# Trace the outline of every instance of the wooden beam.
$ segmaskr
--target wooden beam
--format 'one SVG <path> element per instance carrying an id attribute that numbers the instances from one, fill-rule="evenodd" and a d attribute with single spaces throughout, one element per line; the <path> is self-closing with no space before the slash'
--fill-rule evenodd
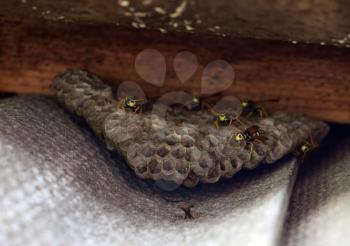
<path id="1" fill-rule="evenodd" d="M 0 91 L 27 93 L 49 93 L 49 86 L 54 76 L 68 68 L 77 67 L 86 69 L 99 75 L 108 82 L 116 84 L 126 80 L 132 80 L 138 82 L 149 97 L 156 97 L 173 90 L 184 90 L 199 93 L 202 71 L 208 63 L 217 59 L 223 59 L 230 63 L 235 71 L 235 82 L 224 92 L 234 94 L 242 98 L 250 98 L 256 100 L 270 98 L 281 99 L 278 103 L 267 105 L 271 109 L 305 113 L 323 119 L 335 122 L 350 123 L 350 75 L 349 71 L 350 57 L 350 49 L 327 46 L 301 44 L 295 45 L 285 42 L 244 39 L 227 39 L 208 35 L 196 36 L 179 33 L 164 35 L 157 31 L 129 29 L 110 25 L 95 25 L 63 23 L 31 19 L 20 20 L 18 19 L 2 18 L 0 22 Z M 152 86 L 141 79 L 135 71 L 135 57 L 144 49 L 157 49 L 165 56 L 167 67 L 166 80 L 163 87 Z M 180 83 L 173 68 L 173 59 L 177 53 L 185 50 L 190 51 L 198 57 L 199 66 L 193 77 L 185 84 Z"/>
<path id="2" fill-rule="evenodd" d="M 36 18 L 64 23 L 68 22 L 73 24 L 80 23 L 86 23 L 115 25 L 137 29 L 147 29 L 160 31 L 189 33 L 206 35 L 210 34 L 231 38 L 244 37 L 273 40 L 295 41 L 299 42 L 337 45 L 346 47 L 350 45 L 349 29 L 350 25 L 350 0 L 300 0 L 296 1 L 284 0 L 273 1 L 269 0 L 175 0 L 168 1 L 160 0 L 34 0 L 7 0 L 0 2 L 0 16 L 28 18 Z"/>

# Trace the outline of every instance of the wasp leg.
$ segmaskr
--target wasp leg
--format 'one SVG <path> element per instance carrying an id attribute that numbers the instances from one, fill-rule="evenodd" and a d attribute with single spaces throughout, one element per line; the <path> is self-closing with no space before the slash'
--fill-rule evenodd
<path id="1" fill-rule="evenodd" d="M 319 144 L 314 140 L 312 136 L 310 136 L 310 141 L 313 147 L 315 148 L 319 147 Z"/>
<path id="2" fill-rule="evenodd" d="M 219 115 L 221 113 L 216 112 L 213 108 L 214 107 L 212 107 L 207 103 L 203 103 L 203 106 L 207 108 L 209 112 L 215 115 Z"/>
<path id="3" fill-rule="evenodd" d="M 254 141 L 264 144 L 266 144 L 266 142 L 268 139 L 268 138 L 260 136 L 261 137 L 256 137 Z"/>
<path id="4" fill-rule="evenodd" d="M 217 128 L 219 128 L 218 120 L 217 119 L 214 123 L 214 126 Z"/>
<path id="5" fill-rule="evenodd" d="M 247 123 L 240 119 L 238 115 L 235 119 L 235 121 L 237 121 L 243 128 L 247 128 Z"/>
<path id="6" fill-rule="evenodd" d="M 246 117 L 246 119 L 249 119 L 253 114 L 253 112 L 249 112 Z"/>
<path id="7" fill-rule="evenodd" d="M 266 111 L 263 107 L 259 107 L 258 110 L 260 118 L 264 118 L 268 116 L 267 112 Z"/>
<path id="8" fill-rule="evenodd" d="M 241 147 L 239 146 L 235 146 L 232 148 L 237 149 L 241 149 Z"/>
<path id="9" fill-rule="evenodd" d="M 231 125 L 234 119 L 230 119 L 229 126 Z"/>
<path id="10" fill-rule="evenodd" d="M 123 104 L 124 104 L 124 100 L 123 99 L 119 101 L 118 105 L 119 109 L 124 109 Z"/>
<path id="11" fill-rule="evenodd" d="M 240 149 L 243 147 L 239 144 L 234 146 L 231 145 L 231 147 L 233 147 L 235 149 Z M 226 144 L 227 143 L 230 143 L 232 141 L 233 137 L 233 135 L 231 135 L 227 140 Z"/>
<path id="12" fill-rule="evenodd" d="M 201 104 L 203 109 L 204 108 L 205 108 L 209 111 L 211 111 L 211 106 L 206 102 L 204 102 Z"/>
<path id="13" fill-rule="evenodd" d="M 232 140 L 234 136 L 232 134 L 231 136 L 227 138 L 227 143 L 230 143 Z"/>
<path id="14" fill-rule="evenodd" d="M 263 112 L 261 108 L 258 109 L 258 110 L 260 118 L 264 118 L 264 116 Z"/>
<path id="15" fill-rule="evenodd" d="M 249 162 L 252 158 L 253 150 L 253 144 L 251 143 L 249 143 Z"/>
<path id="16" fill-rule="evenodd" d="M 138 113 L 140 112 L 140 106 L 137 106 L 135 109 L 136 110 L 133 112 Z"/>
<path id="17" fill-rule="evenodd" d="M 238 115 L 237 119 L 239 123 L 240 122 L 241 125 L 245 128 L 249 127 L 248 126 L 248 124 L 246 120 L 245 122 L 242 118 L 240 119 Z"/>
<path id="18" fill-rule="evenodd" d="M 299 159 L 298 161 L 300 164 L 304 163 L 306 155 L 304 153 Z"/>

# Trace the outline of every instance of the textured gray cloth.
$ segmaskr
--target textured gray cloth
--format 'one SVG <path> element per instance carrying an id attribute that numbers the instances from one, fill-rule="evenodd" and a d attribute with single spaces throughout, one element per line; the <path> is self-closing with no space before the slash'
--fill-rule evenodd
<path id="1" fill-rule="evenodd" d="M 309 162 L 301 168 L 296 183 L 290 203 L 289 214 L 284 231 L 282 239 L 282 245 L 304 245 L 327 246 L 331 245 L 344 246 L 350 245 L 350 127 L 342 126 L 326 140 L 324 145 L 320 151 L 321 155 L 313 155 Z"/>
<path id="2" fill-rule="evenodd" d="M 339 144 L 336 161 L 329 157 L 322 162 L 319 169 L 317 161 L 324 160 L 319 156 L 298 179 L 297 186 L 290 205 L 290 215 L 284 228 L 287 208 L 298 167 L 293 160 L 286 158 L 275 165 L 265 165 L 253 171 L 244 171 L 231 179 L 223 180 L 215 184 L 200 185 L 194 189 L 181 188 L 173 192 L 165 192 L 156 187 L 153 183 L 138 179 L 117 155 L 109 153 L 87 128 L 66 112 L 52 99 L 44 97 L 23 96 L 0 100 L 0 245 L 215 245 L 275 245 L 287 243 L 294 245 L 308 245 L 316 243 L 327 245 L 337 242 L 344 242 L 349 225 L 349 186 L 344 187 L 349 181 L 349 172 L 343 159 L 344 148 L 349 148 L 349 140 L 346 145 Z M 193 220 L 186 219 L 181 207 L 192 205 Z M 326 147 L 329 154 L 332 149 Z M 335 176 L 330 178 L 329 173 Z"/>
<path id="3" fill-rule="evenodd" d="M 255 171 L 245 172 L 232 179 L 223 181 L 213 185 L 201 185 L 193 190 L 182 188 L 174 192 L 167 193 L 154 188 L 152 183 L 143 181 L 135 177 L 122 161 L 115 156 L 111 157 L 100 142 L 94 137 L 90 131 L 79 128 L 63 110 L 51 99 L 35 97 L 18 97 L 0 101 L 0 126 L 1 130 L 0 143 L 0 193 L 2 198 L 0 204 L 1 238 L 7 245 L 46 245 L 76 245 L 87 244 L 118 245 L 223 245 L 229 242 L 241 245 L 271 245 L 277 240 L 289 196 L 289 191 L 295 175 L 295 165 L 290 161 L 271 166 L 265 166 Z M 179 207 L 192 204 L 194 220 L 184 220 L 184 213 Z"/>

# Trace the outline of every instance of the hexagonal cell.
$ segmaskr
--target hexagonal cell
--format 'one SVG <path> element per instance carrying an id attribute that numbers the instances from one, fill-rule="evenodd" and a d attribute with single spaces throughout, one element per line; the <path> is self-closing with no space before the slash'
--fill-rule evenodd
<path id="1" fill-rule="evenodd" d="M 155 158 L 153 158 L 149 161 L 148 165 L 149 171 L 151 174 L 157 174 L 161 172 L 161 162 Z"/>
<path id="2" fill-rule="evenodd" d="M 146 163 L 146 158 L 145 158 L 142 156 L 140 156 L 136 154 L 130 154 L 132 155 L 128 155 L 132 158 L 128 158 L 128 161 L 131 166 L 134 167 L 141 165 L 143 165 L 143 163 Z M 133 157 L 134 156 L 136 157 Z"/>
<path id="3" fill-rule="evenodd" d="M 213 135 L 212 134 L 208 135 L 208 138 L 207 138 L 211 144 L 211 145 L 216 146 L 219 144 L 219 140 Z"/>
<path id="4" fill-rule="evenodd" d="M 180 135 L 179 135 L 175 133 L 171 134 L 165 137 L 167 138 L 165 139 L 168 144 L 170 145 L 174 145 L 180 142 L 181 140 L 181 139 Z"/>
<path id="5" fill-rule="evenodd" d="M 181 127 L 177 128 L 176 128 L 175 132 L 177 132 L 175 133 L 181 136 L 181 137 L 188 134 L 188 130 L 186 126 Z"/>
<path id="6" fill-rule="evenodd" d="M 185 157 L 186 152 L 186 148 L 180 145 L 177 145 L 177 146 L 173 148 L 171 152 L 173 154 L 171 155 L 178 159 L 181 159 Z"/>
<path id="7" fill-rule="evenodd" d="M 140 148 L 142 153 L 143 154 L 147 157 L 149 157 L 153 156 L 156 151 L 155 148 L 152 143 L 146 143 Z"/>
<path id="8" fill-rule="evenodd" d="M 158 149 L 157 152 L 157 153 L 160 157 L 164 157 L 169 154 L 169 153 L 171 149 L 169 145 L 165 144 L 161 144 Z"/>
<path id="9" fill-rule="evenodd" d="M 194 138 L 188 135 L 184 135 L 183 137 L 182 135 L 181 142 L 184 147 L 191 147 L 193 146 L 195 142 Z"/>
<path id="10" fill-rule="evenodd" d="M 210 169 L 215 165 L 213 161 L 209 156 L 208 154 L 202 154 L 201 159 L 200 157 L 199 163 L 200 167 L 204 169 Z"/>
<path id="11" fill-rule="evenodd" d="M 148 169 L 146 160 L 139 157 L 137 158 L 132 160 L 130 163 L 135 171 L 136 174 L 145 178 L 149 177 L 148 176 Z"/>
<path id="12" fill-rule="evenodd" d="M 199 178 L 194 172 L 190 172 L 187 177 L 183 182 L 183 185 L 187 187 L 192 188 L 196 186 L 199 182 Z"/>
<path id="13" fill-rule="evenodd" d="M 238 159 L 231 159 L 230 162 L 232 167 L 236 172 L 241 169 L 243 163 Z"/>
<path id="14" fill-rule="evenodd" d="M 199 160 L 201 155 L 201 151 L 196 147 L 194 146 L 190 148 L 188 148 L 186 149 L 185 160 L 191 162 L 195 162 Z"/>
<path id="15" fill-rule="evenodd" d="M 183 175 L 187 175 L 189 173 L 190 169 L 190 163 L 186 161 L 182 160 L 176 160 L 175 163 L 175 168 L 177 172 Z"/>
<path id="16" fill-rule="evenodd" d="M 167 158 L 163 160 L 162 171 L 168 172 L 173 171 L 175 167 L 175 163 L 173 159 Z"/>
<path id="17" fill-rule="evenodd" d="M 220 177 L 221 172 L 220 170 L 220 166 L 218 165 L 216 166 L 210 170 L 209 171 L 207 177 L 203 177 L 203 181 L 210 183 L 213 183 L 218 181 Z"/>
<path id="18" fill-rule="evenodd" d="M 147 166 L 145 165 L 143 166 L 137 166 L 135 170 L 136 170 L 136 174 L 138 174 L 140 176 L 148 177 L 147 172 Z"/>
<path id="19" fill-rule="evenodd" d="M 204 139 L 202 140 L 201 140 L 199 144 L 200 148 L 204 150 L 208 150 L 210 146 L 210 145 L 209 141 L 208 141 Z"/>

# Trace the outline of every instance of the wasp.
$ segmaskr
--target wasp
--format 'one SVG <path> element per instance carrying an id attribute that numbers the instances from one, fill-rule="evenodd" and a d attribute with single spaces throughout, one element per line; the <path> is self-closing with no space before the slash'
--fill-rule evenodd
<path id="1" fill-rule="evenodd" d="M 135 99 L 135 97 L 131 96 L 127 96 L 123 98 L 122 98 L 119 103 L 119 108 L 126 110 L 128 110 L 132 111 L 136 113 L 142 113 L 143 109 L 143 105 L 139 103 L 145 100 L 143 99 Z"/>
<path id="2" fill-rule="evenodd" d="M 260 104 L 260 103 L 269 102 L 275 102 L 279 100 L 277 99 L 266 99 L 268 100 L 264 100 L 256 102 L 255 102 L 251 100 L 241 100 L 242 112 L 242 116 L 243 116 L 248 119 L 253 116 L 257 115 L 261 118 L 267 117 L 268 115 L 265 109 Z"/>
<path id="3" fill-rule="evenodd" d="M 236 116 L 232 114 L 226 112 L 222 113 L 215 111 L 210 105 L 206 104 L 205 105 L 208 109 L 215 117 L 214 121 L 214 125 L 217 129 L 218 128 L 221 126 L 230 126 L 233 122 L 237 122 L 241 125 L 245 125 L 245 124 L 242 119 L 241 120 L 239 115 Z"/>
<path id="4" fill-rule="evenodd" d="M 208 106 L 209 104 L 205 101 L 210 100 L 214 100 L 220 97 L 221 93 L 216 93 L 216 94 L 208 96 L 200 96 L 192 95 L 191 100 L 187 101 L 185 104 L 186 109 L 190 111 L 196 111 Z"/>
<path id="5" fill-rule="evenodd" d="M 202 104 L 200 98 L 197 96 L 192 96 L 191 100 L 185 103 L 185 108 L 186 106 L 187 110 L 192 111 L 196 111 L 202 109 Z"/>
<path id="6" fill-rule="evenodd" d="M 303 163 L 307 155 L 312 151 L 318 148 L 319 146 L 319 144 L 314 141 L 312 137 L 309 137 L 306 141 L 299 146 L 292 154 L 297 158 L 300 163 Z"/>
<path id="7" fill-rule="evenodd" d="M 230 126 L 233 122 L 237 122 L 241 125 L 244 125 L 244 123 L 240 118 L 239 116 L 232 116 L 231 114 L 227 113 L 219 113 L 213 110 L 210 111 L 215 115 L 215 119 L 214 124 L 216 128 L 219 128 L 219 126 Z"/>
<path id="8" fill-rule="evenodd" d="M 265 135 L 265 133 L 259 126 L 255 125 L 252 125 L 239 132 L 235 134 L 230 137 L 230 140 L 233 139 L 233 141 L 239 144 L 243 142 L 245 143 L 245 147 L 250 150 L 249 151 L 249 160 L 251 160 L 252 155 L 255 142 L 259 142 L 265 144 L 268 139 Z"/>

